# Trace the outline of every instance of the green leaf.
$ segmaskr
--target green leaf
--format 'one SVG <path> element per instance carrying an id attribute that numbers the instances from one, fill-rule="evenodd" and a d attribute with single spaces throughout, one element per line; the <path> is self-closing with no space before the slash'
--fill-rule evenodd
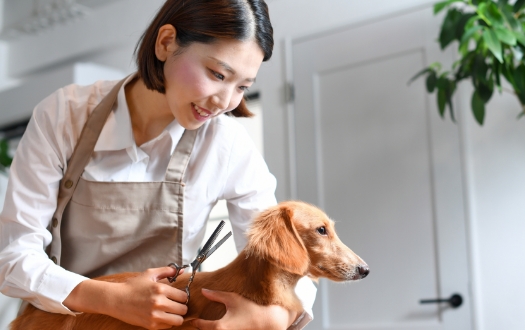
<path id="1" fill-rule="evenodd" d="M 513 73 L 514 80 L 515 84 L 514 87 L 520 92 L 525 92 L 525 66 L 522 64 L 516 68 L 515 69 Z"/>
<path id="2" fill-rule="evenodd" d="M 482 18 L 479 15 L 473 14 L 473 16 L 469 18 L 469 19 L 465 25 L 465 27 L 467 30 L 474 26 L 476 24 L 473 24 Z"/>
<path id="3" fill-rule="evenodd" d="M 513 32 L 503 27 L 497 26 L 494 30 L 498 39 L 502 42 L 507 44 L 511 46 L 515 46 L 517 41 L 516 37 Z"/>
<path id="4" fill-rule="evenodd" d="M 446 48 L 450 43 L 456 39 L 456 32 L 458 24 L 461 20 L 463 16 L 461 12 L 454 8 L 449 9 L 445 18 L 442 25 L 439 38 L 441 49 Z"/>
<path id="5" fill-rule="evenodd" d="M 471 101 L 471 105 L 474 117 L 479 124 L 479 125 L 483 125 L 484 120 L 485 116 L 485 104 L 479 95 L 477 91 L 474 91 Z"/>
<path id="6" fill-rule="evenodd" d="M 446 93 L 444 89 L 439 88 L 438 90 L 437 97 L 438 108 L 441 118 L 444 118 L 445 111 L 445 107 L 447 102 Z"/>
<path id="7" fill-rule="evenodd" d="M 443 118 L 445 113 L 446 107 L 448 105 L 450 109 L 451 120 L 455 121 L 454 111 L 452 101 L 452 97 L 456 87 L 456 81 L 450 80 L 446 77 L 447 73 L 444 73 L 439 77 L 436 85 L 438 89 L 437 97 L 438 109 L 441 117 Z"/>
<path id="8" fill-rule="evenodd" d="M 483 82 L 487 80 L 487 75 L 489 68 L 485 61 L 486 61 L 486 59 L 483 55 L 479 54 L 475 54 L 471 63 L 471 69 L 472 75 L 473 85 L 477 87 L 479 85 L 479 81 Z"/>
<path id="9" fill-rule="evenodd" d="M 430 72 L 432 72 L 434 71 L 430 68 L 424 68 L 415 75 L 409 80 L 407 84 L 409 85 L 410 84 L 421 76 Z"/>
<path id="10" fill-rule="evenodd" d="M 487 4 L 484 2 L 482 2 L 478 4 L 478 8 L 476 10 L 477 13 L 483 20 L 491 25 L 490 22 L 486 16 L 487 14 Z"/>
<path id="11" fill-rule="evenodd" d="M 519 32 L 514 32 L 514 36 L 516 37 L 517 41 L 518 42 L 523 46 L 525 46 L 525 35 L 523 33 Z"/>
<path id="12" fill-rule="evenodd" d="M 517 0 L 514 5 L 513 7 L 513 11 L 516 13 L 522 9 L 522 8 L 525 4 L 525 0 Z"/>
<path id="13" fill-rule="evenodd" d="M 433 9 L 434 11 L 434 15 L 438 14 L 440 12 L 449 5 L 449 1 L 448 0 L 446 1 L 439 2 L 435 4 Z"/>
<path id="14" fill-rule="evenodd" d="M 9 155 L 9 147 L 8 143 L 5 139 L 1 139 L 3 140 L 0 140 L 0 165 L 6 167 L 10 166 L 12 162 L 12 158 Z"/>
<path id="15" fill-rule="evenodd" d="M 501 82 L 500 73 L 500 68 L 501 64 L 499 62 L 495 61 L 493 61 L 493 70 L 495 81 L 495 83 L 500 93 L 502 92 Z"/>
<path id="16" fill-rule="evenodd" d="M 455 2 L 459 2 L 464 0 L 445 0 L 447 1 L 442 1 L 435 4 L 434 5 L 434 15 L 438 14 L 440 12 L 445 8 L 451 4 Z"/>
<path id="17" fill-rule="evenodd" d="M 516 92 L 516 94 L 522 105 L 523 107 L 525 104 L 525 92 Z"/>
<path id="18" fill-rule="evenodd" d="M 514 68 L 512 67 L 508 67 L 514 65 L 511 63 L 503 63 L 501 66 L 501 72 L 507 81 L 516 89 L 516 85 L 514 79 L 513 72 L 514 74 Z"/>
<path id="19" fill-rule="evenodd" d="M 513 86 L 515 89 L 516 93 L 522 104 L 525 104 L 525 65 L 521 64 L 520 66 L 516 68 L 513 72 L 513 78 L 514 82 Z"/>
<path id="20" fill-rule="evenodd" d="M 483 39 L 485 42 L 488 48 L 500 63 L 504 63 L 503 62 L 502 46 L 497 36 L 495 31 L 489 28 L 487 28 L 483 33 Z"/>
<path id="21" fill-rule="evenodd" d="M 487 82 L 483 81 L 479 81 L 479 83 L 477 86 L 477 91 L 479 96 L 485 104 L 489 101 L 493 94 L 494 86 L 494 82 L 492 78 Z"/>
<path id="22" fill-rule="evenodd" d="M 508 22 L 511 29 L 516 30 L 521 30 L 521 26 L 518 21 L 515 17 L 513 12 L 512 11 L 512 6 L 508 5 L 506 5 L 500 7 L 506 21 Z"/>
<path id="23" fill-rule="evenodd" d="M 447 103 L 449 107 L 450 111 L 451 120 L 454 122 L 455 122 L 454 108 L 453 107 L 452 97 L 456 88 L 456 84 L 454 81 L 450 80 L 448 82 L 448 87 L 446 91 Z"/>
<path id="24" fill-rule="evenodd" d="M 432 71 L 428 74 L 426 81 L 426 86 L 428 93 L 433 93 L 436 87 L 438 78 L 437 77 L 436 72 Z"/>
<path id="25" fill-rule="evenodd" d="M 498 7 L 494 2 L 489 2 L 486 7 L 486 10 L 485 15 L 487 18 L 491 23 L 491 25 L 504 25 L 505 20 L 503 15 L 499 8 Z"/>
<path id="26" fill-rule="evenodd" d="M 457 40 L 461 40 L 462 37 L 465 32 L 465 30 L 472 17 L 474 17 L 479 16 L 472 13 L 468 13 L 466 14 L 462 14 L 461 18 L 458 21 L 456 25 L 456 32 L 455 36 Z"/>
<path id="27" fill-rule="evenodd" d="M 468 43 L 468 42 L 473 35 L 477 32 L 483 29 L 483 27 L 479 25 L 475 25 L 467 30 L 463 35 L 461 39 L 461 44 L 463 44 Z"/>

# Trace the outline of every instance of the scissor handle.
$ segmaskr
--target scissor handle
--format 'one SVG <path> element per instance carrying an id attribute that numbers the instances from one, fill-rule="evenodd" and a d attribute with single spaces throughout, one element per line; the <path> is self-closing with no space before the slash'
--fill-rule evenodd
<path id="1" fill-rule="evenodd" d="M 168 266 L 176 269 L 177 271 L 177 273 L 172 277 L 167 277 L 168 281 L 171 283 L 173 283 L 177 278 L 180 274 L 181 271 L 185 268 L 189 267 L 189 265 L 186 265 L 180 266 L 175 263 L 170 263 Z"/>

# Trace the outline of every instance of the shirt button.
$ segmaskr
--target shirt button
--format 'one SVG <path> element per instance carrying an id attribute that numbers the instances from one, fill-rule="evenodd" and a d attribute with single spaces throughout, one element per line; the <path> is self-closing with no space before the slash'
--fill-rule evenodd
<path id="1" fill-rule="evenodd" d="M 67 180 L 65 183 L 65 187 L 67 188 L 71 188 L 73 186 L 73 182 L 71 180 Z"/>
<path id="2" fill-rule="evenodd" d="M 51 256 L 51 260 L 56 264 L 57 264 L 57 259 L 54 255 L 52 258 Z"/>
<path id="3" fill-rule="evenodd" d="M 53 218 L 52 220 L 52 224 L 53 228 L 56 228 L 58 225 L 58 220 L 57 218 Z"/>

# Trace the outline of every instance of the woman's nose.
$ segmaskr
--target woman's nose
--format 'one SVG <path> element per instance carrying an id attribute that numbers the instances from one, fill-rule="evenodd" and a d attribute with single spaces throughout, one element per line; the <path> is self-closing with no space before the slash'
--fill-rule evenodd
<path id="1" fill-rule="evenodd" d="M 226 88 L 225 88 L 215 94 L 212 98 L 212 102 L 218 109 L 218 111 L 222 111 L 227 110 L 230 104 L 232 97 L 232 91 Z"/>

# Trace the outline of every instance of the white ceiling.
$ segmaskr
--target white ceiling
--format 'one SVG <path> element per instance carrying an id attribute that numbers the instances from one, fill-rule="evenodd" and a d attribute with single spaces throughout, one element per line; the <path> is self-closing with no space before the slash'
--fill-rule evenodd
<path id="1" fill-rule="evenodd" d="M 48 28 L 54 25 L 89 13 L 89 9 L 116 1 L 122 0 L 0 0 L 1 15 L 0 22 L 0 30 L 4 36 L 8 30 L 26 31 L 23 33 L 30 33 L 31 30 L 36 30 Z"/>

